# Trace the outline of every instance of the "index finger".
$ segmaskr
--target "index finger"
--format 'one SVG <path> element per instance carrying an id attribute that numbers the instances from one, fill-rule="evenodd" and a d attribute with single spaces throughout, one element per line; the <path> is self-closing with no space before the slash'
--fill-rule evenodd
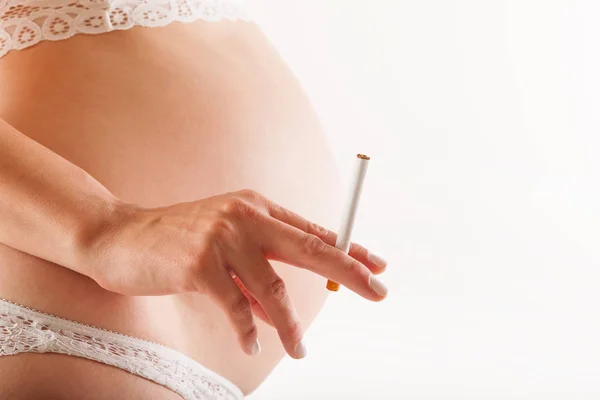
<path id="1" fill-rule="evenodd" d="M 260 224 L 262 229 L 257 234 L 258 243 L 267 258 L 280 261 L 303 268 L 307 269 L 329 279 L 336 281 L 369 300 L 380 301 L 387 295 L 387 288 L 371 272 L 365 265 L 337 248 L 328 244 L 319 237 L 287 224 L 271 217 L 261 218 Z"/>
<path id="2" fill-rule="evenodd" d="M 305 232 L 319 237 L 322 241 L 331 246 L 335 246 L 338 234 L 316 223 L 310 221 L 296 213 L 280 205 L 266 199 L 266 206 L 270 215 L 278 220 L 301 230 Z M 352 242 L 348 251 L 348 255 L 368 267 L 371 272 L 375 274 L 379 274 L 385 271 L 387 264 L 385 260 L 369 251 L 368 249 L 356 243 Z"/>

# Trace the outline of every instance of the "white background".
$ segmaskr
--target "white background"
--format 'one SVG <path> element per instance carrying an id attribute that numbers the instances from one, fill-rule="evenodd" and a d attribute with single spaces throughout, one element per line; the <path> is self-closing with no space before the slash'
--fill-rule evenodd
<path id="1" fill-rule="evenodd" d="M 352 239 L 380 253 L 391 262 L 383 278 L 391 290 L 387 301 L 372 304 L 346 290 L 332 296 L 306 336 L 309 356 L 301 362 L 287 358 L 249 399 L 600 399 L 600 249 L 600 52 L 600 2 L 592 1 L 255 0 L 259 22 L 302 83 L 318 111 L 342 171 L 348 183 L 356 152 L 372 156 Z"/>

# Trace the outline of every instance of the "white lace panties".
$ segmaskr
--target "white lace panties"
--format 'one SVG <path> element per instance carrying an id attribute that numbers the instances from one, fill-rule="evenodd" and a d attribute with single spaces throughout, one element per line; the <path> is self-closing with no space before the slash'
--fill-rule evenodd
<path id="1" fill-rule="evenodd" d="M 60 40 L 68 38 L 78 33 L 96 34 L 119 30 L 125 30 L 137 26 L 153 27 L 166 25 L 174 21 L 189 22 L 201 19 L 208 21 L 227 19 L 234 20 L 239 19 L 248 20 L 250 16 L 243 0 L 0 0 L 0 58 L 9 51 L 27 48 L 43 40 Z"/>
<path id="2" fill-rule="evenodd" d="M 42 353 L 55 353 L 86 358 L 123 369 L 169 388 L 187 400 L 239 400 L 244 398 L 239 388 L 229 381 L 181 353 L 162 345 L 137 338 L 79 323 L 38 311 L 0 298 L 0 357 L 27 352 Z"/>

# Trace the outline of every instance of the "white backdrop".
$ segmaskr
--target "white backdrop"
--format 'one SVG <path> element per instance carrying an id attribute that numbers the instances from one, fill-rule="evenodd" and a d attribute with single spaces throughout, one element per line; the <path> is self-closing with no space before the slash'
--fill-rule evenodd
<path id="1" fill-rule="evenodd" d="M 370 304 L 347 290 L 333 296 L 306 335 L 309 356 L 302 362 L 286 358 L 250 400 L 316 399 L 600 399 L 600 271 L 600 136 L 600 1 L 542 1 L 250 0 L 256 3 L 259 21 L 303 84 L 318 111 L 345 177 L 349 179 L 355 153 L 362 152 L 372 156 L 353 237 L 390 260 L 389 268 L 383 278 L 391 290 L 387 301 Z"/>

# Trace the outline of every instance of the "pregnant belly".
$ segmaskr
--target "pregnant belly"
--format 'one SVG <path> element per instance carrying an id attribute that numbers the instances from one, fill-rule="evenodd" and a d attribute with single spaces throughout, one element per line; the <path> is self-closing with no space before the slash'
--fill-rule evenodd
<path id="1" fill-rule="evenodd" d="M 247 22 L 198 22 L 191 24 L 173 24 L 163 28 L 140 28 L 95 36 L 77 36 L 65 41 L 42 43 L 22 52 L 13 52 L 0 61 L 0 116 L 24 133 L 90 173 L 120 199 L 150 207 L 197 199 L 248 187 L 322 225 L 336 229 L 340 199 L 339 174 L 315 114 L 298 83 L 255 24 Z M 104 291 L 88 278 L 61 267 L 0 245 L 0 296 L 75 320 L 164 343 L 181 351 L 233 381 L 247 392 L 257 387 L 284 354 L 275 330 L 258 321 L 263 352 L 258 358 L 243 355 L 223 313 L 205 297 L 194 294 L 153 297 L 127 297 Z M 271 262 L 287 284 L 305 327 L 310 323 L 325 300 L 324 279 L 282 263 Z M 157 390 L 155 385 L 139 378 L 136 390 Z M 132 379 L 123 372 L 110 379 Z M 87 368 L 101 368 L 91 361 Z"/>

